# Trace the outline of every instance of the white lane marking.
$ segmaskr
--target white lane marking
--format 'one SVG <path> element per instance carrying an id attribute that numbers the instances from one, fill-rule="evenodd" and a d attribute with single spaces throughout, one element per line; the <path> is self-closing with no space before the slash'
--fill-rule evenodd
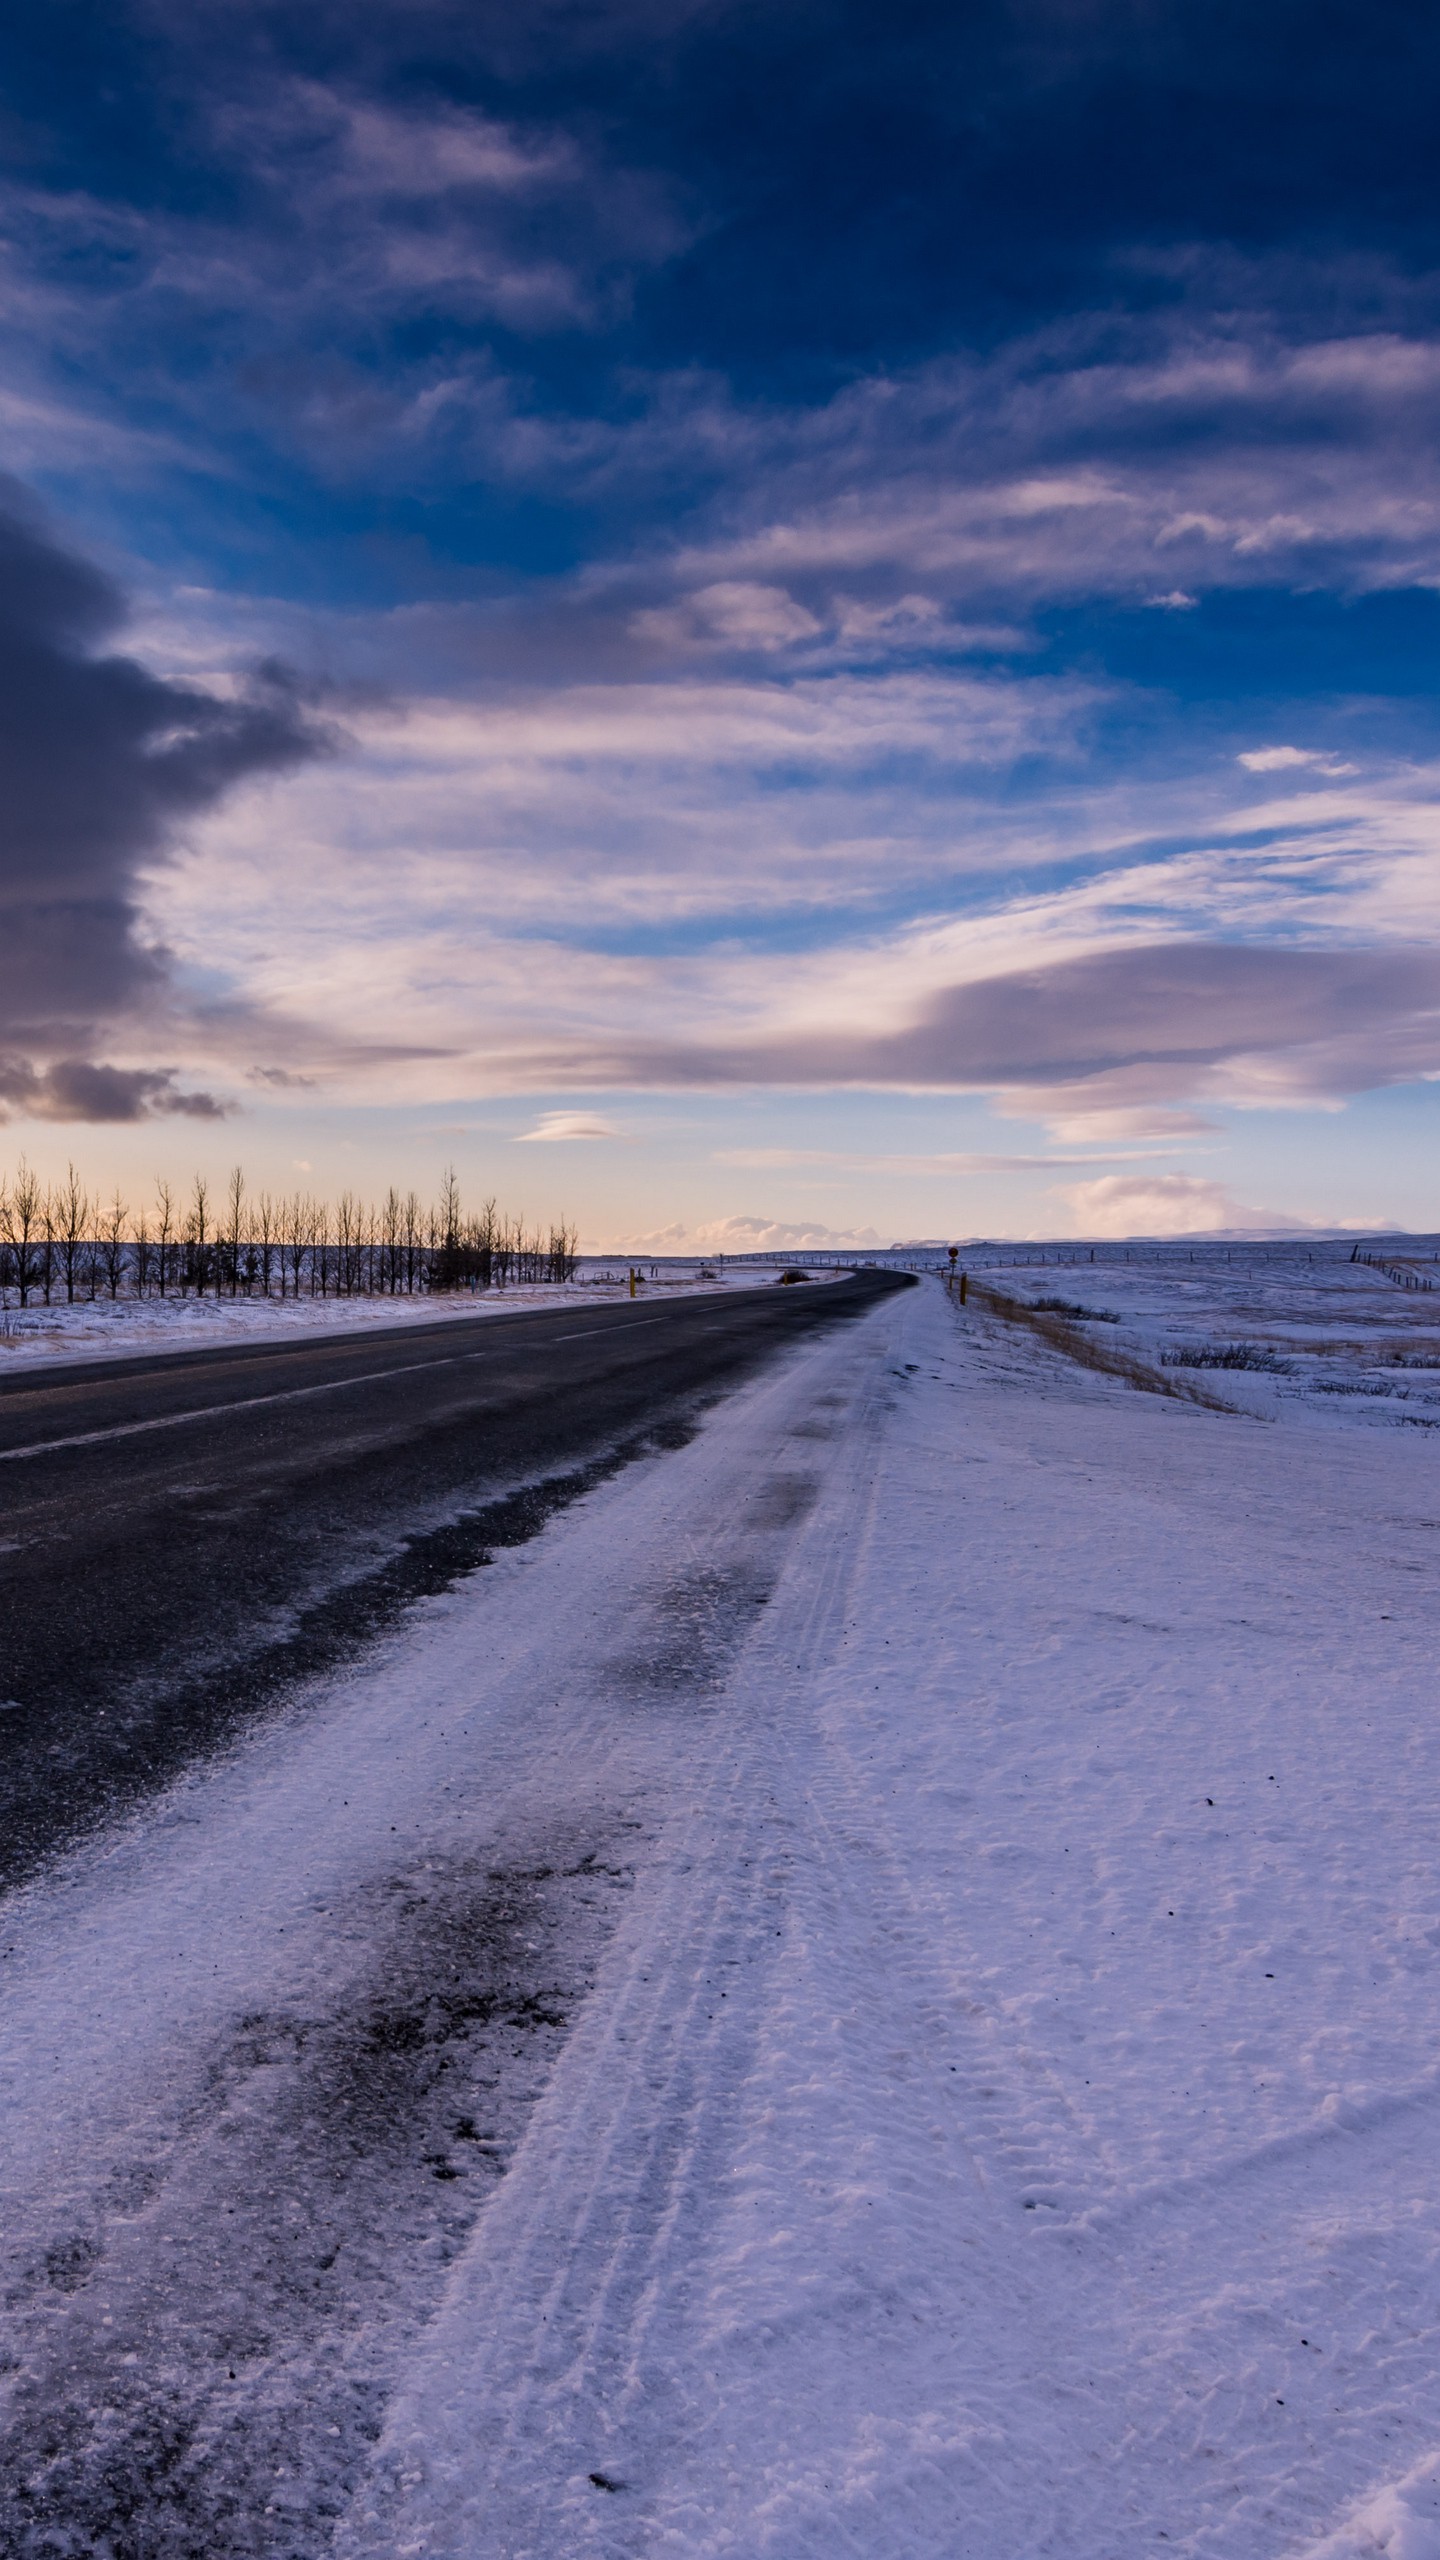
<path id="1" fill-rule="evenodd" d="M 588 1328 L 562 1336 L 550 1338 L 556 1343 L 585 1338 L 589 1335 L 620 1330 L 630 1330 L 643 1329 L 664 1320 L 657 1318 L 638 1320 L 622 1328 L 610 1326 L 595 1328 Z"/>
<path id="2" fill-rule="evenodd" d="M 144 1420 L 1 1450 L 0 1463 L 21 1460 L 224 1416 L 281 1402 L 414 1375 L 425 1370 L 490 1358 L 490 1349 L 407 1364 L 387 1371 L 362 1374 Z M 655 1317 L 627 1327 L 586 1328 L 587 1333 L 637 1329 L 663 1320 Z M 551 1340 L 572 1340 L 582 1336 L 572 1335 Z"/>

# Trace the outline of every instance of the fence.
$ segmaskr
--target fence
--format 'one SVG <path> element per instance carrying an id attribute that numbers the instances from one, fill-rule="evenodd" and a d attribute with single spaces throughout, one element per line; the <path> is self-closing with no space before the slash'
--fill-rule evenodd
<path id="1" fill-rule="evenodd" d="M 1363 1250 L 1358 1245 L 1352 1249 L 1351 1261 L 1365 1264 L 1378 1270 L 1396 1285 L 1409 1290 L 1433 1292 L 1436 1282 L 1409 1264 L 1392 1262 L 1379 1255 Z"/>

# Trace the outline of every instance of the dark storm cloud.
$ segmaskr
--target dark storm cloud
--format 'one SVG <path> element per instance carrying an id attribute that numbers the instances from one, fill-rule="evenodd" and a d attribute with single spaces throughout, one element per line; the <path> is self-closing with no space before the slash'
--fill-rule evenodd
<path id="1" fill-rule="evenodd" d="M 182 1116 L 209 1120 L 226 1117 L 226 1106 L 204 1091 L 178 1090 L 173 1070 L 129 1070 L 76 1058 L 59 1058 L 41 1072 L 25 1059 L 0 1059 L 0 1116 L 7 1112 L 47 1120 L 121 1124 L 155 1116 Z"/>
<path id="2" fill-rule="evenodd" d="M 177 1097 L 166 1074 L 134 1075 L 83 1063 L 74 1048 L 98 1026 L 162 995 L 166 960 L 141 939 L 136 896 L 137 869 L 164 852 L 177 825 L 212 808 L 240 781 L 295 767 L 323 745 L 282 669 L 266 668 L 229 698 L 155 675 L 135 659 L 104 647 L 125 619 L 124 600 L 106 576 L 53 538 L 22 490 L 0 483 L 0 1037 L 17 1051 L 49 1053 L 50 1071 L 33 1085 L 33 1106 L 57 1117 L 125 1119 L 147 1109 L 204 1108 L 200 1098 Z"/>

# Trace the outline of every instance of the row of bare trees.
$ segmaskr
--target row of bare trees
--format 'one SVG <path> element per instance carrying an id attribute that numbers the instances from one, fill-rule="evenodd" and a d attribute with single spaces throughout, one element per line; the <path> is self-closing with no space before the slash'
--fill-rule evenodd
<path id="1" fill-rule="evenodd" d="M 108 1200 L 92 1197 L 71 1164 L 64 1181 L 47 1187 L 23 1159 L 13 1177 L 0 1176 L 0 1304 L 19 1303 L 200 1295 L 265 1297 L 407 1295 L 569 1280 L 576 1269 L 577 1232 L 563 1220 L 536 1231 L 502 1215 L 492 1197 L 475 1213 L 464 1212 L 455 1173 L 447 1170 L 436 1202 L 391 1190 L 377 1207 L 346 1190 L 332 1206 L 307 1194 L 249 1193 L 241 1167 L 235 1167 L 221 1196 L 198 1174 L 183 1199 L 165 1179 L 156 1180 L 154 1202 L 133 1211 L 117 1187 Z"/>

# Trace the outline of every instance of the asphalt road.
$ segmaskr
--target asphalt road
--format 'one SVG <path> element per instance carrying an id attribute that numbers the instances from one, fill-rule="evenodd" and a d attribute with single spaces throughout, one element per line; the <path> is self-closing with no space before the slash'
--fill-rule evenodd
<path id="1" fill-rule="evenodd" d="M 480 1565 L 492 1548 L 531 1536 L 554 1510 L 645 1449 L 681 1443 L 706 1403 L 807 1333 L 855 1317 L 901 1281 L 871 1272 L 826 1285 L 596 1307 L 444 1321 L 354 1335 L 74 1366 L 0 1383 L 0 1884 L 14 1885 L 51 1853 L 282 1705 L 297 1684 L 355 1651 L 410 1603 Z"/>

